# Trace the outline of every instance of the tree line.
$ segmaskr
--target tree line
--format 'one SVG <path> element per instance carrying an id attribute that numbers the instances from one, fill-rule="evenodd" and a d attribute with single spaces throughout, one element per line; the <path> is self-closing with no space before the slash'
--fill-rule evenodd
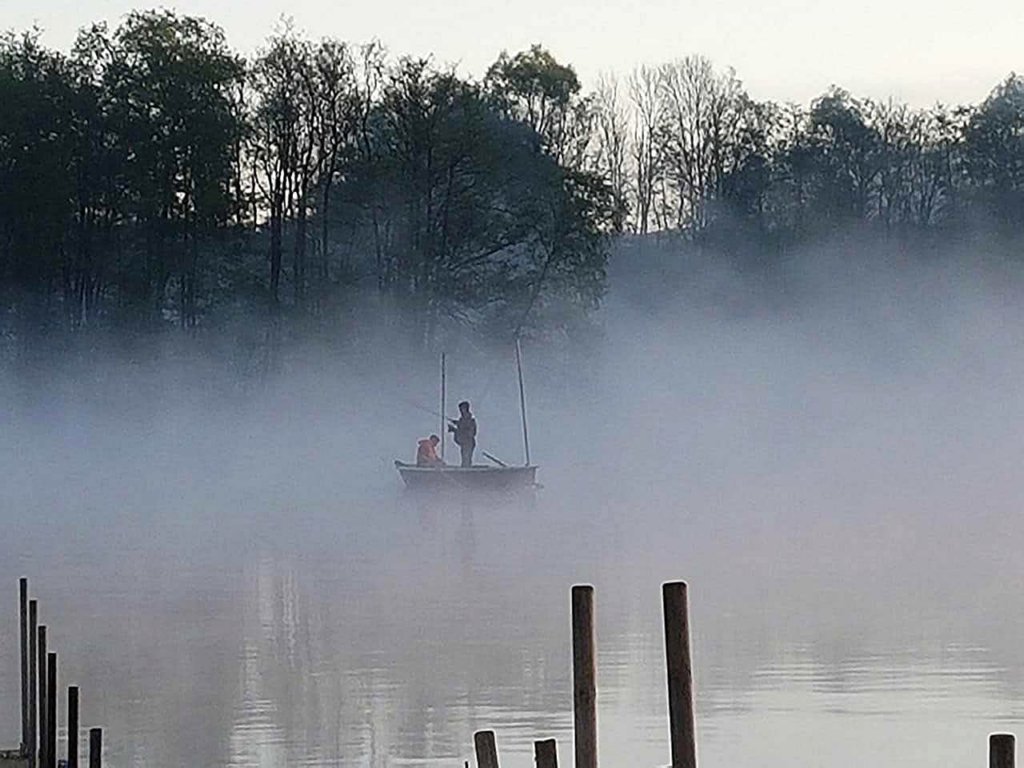
<path id="1" fill-rule="evenodd" d="M 196 328 L 233 313 L 266 318 L 336 319 L 354 294 L 371 293 L 414 333 L 429 341 L 445 323 L 509 334 L 530 322 L 562 327 L 595 306 L 602 294 L 612 207 L 610 190 L 600 176 L 564 158 L 573 140 L 554 96 L 538 88 L 531 64 L 501 59 L 483 82 L 473 82 L 426 60 L 389 57 L 378 43 L 356 46 L 332 39 L 313 41 L 285 27 L 248 61 L 230 49 L 220 28 L 202 19 L 158 11 L 132 13 L 113 31 L 100 23 L 82 32 L 67 55 L 41 46 L 37 32 L 0 37 L 0 281 L 4 325 L 75 329 L 97 326 Z"/>
<path id="2" fill-rule="evenodd" d="M 1001 235 L 1015 236 L 1024 226 L 1024 79 L 1012 73 L 978 105 L 916 109 L 901 103 L 858 98 L 835 86 L 806 106 L 757 101 L 749 96 L 733 70 L 718 70 L 704 57 L 691 56 L 661 66 L 636 68 L 626 79 L 605 78 L 593 96 L 596 131 L 594 162 L 612 188 L 626 230 L 637 233 L 672 230 L 697 240 L 740 232 L 752 243 L 786 247 L 852 227 L 911 234 L 932 230 L 964 230 L 981 225 Z"/>
<path id="3" fill-rule="evenodd" d="M 855 97 L 836 87 L 804 106 L 756 101 L 734 74 L 697 55 L 601 81 L 586 93 L 573 70 L 538 45 L 513 55 L 503 52 L 478 80 L 426 60 L 391 56 L 379 45 L 310 39 L 285 26 L 249 59 L 231 50 L 220 28 L 200 18 L 152 11 L 131 13 L 113 30 L 100 23 L 82 31 L 67 54 L 44 48 L 36 31 L 0 36 L 0 319 L 7 335 L 32 328 L 211 326 L 224 317 L 297 318 L 332 323 L 368 296 L 425 341 L 453 324 L 509 335 L 533 327 L 568 329 L 603 296 L 608 245 L 615 234 L 669 232 L 689 241 L 754 252 L 766 260 L 783 249 L 851 227 L 870 227 L 884 233 L 950 232 L 983 225 L 1013 237 L 1024 225 L 1024 80 L 1012 74 L 979 105 L 922 109 Z"/>

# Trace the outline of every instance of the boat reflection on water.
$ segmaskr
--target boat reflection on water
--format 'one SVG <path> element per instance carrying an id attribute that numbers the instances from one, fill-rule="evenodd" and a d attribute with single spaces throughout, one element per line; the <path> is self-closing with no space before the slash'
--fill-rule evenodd
<path id="1" fill-rule="evenodd" d="M 538 506 L 538 491 L 542 486 L 536 483 L 521 483 L 499 482 L 474 486 L 452 481 L 438 484 L 408 484 L 397 500 L 397 508 L 406 516 L 416 516 L 430 529 L 442 525 L 441 519 L 453 520 L 460 514 L 463 521 L 471 520 L 475 514 L 491 515 L 536 513 Z"/>

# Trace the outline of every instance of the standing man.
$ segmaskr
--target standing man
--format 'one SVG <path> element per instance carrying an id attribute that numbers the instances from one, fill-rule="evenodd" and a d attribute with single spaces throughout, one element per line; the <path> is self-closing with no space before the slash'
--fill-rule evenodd
<path id="1" fill-rule="evenodd" d="M 473 454 L 476 446 L 477 424 L 470 411 L 470 403 L 466 401 L 459 402 L 460 418 L 448 426 L 448 431 L 454 433 L 454 441 L 461 449 L 461 467 L 466 468 L 471 467 L 473 462 Z"/>

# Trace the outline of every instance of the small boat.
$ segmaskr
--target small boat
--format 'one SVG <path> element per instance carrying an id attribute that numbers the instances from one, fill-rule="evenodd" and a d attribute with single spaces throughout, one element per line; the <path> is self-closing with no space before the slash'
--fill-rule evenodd
<path id="1" fill-rule="evenodd" d="M 471 467 L 448 466 L 442 467 L 423 467 L 395 460 L 395 466 L 407 487 L 411 489 L 425 489 L 438 490 L 449 489 L 491 491 L 516 490 L 535 486 L 537 466 L 484 466 L 480 465 Z"/>
<path id="2" fill-rule="evenodd" d="M 420 466 L 395 460 L 394 464 L 406 486 L 411 489 L 443 490 L 447 489 L 489 491 L 504 491 L 538 487 L 536 480 L 537 466 L 531 464 L 520 343 L 517 338 L 515 346 L 525 460 L 523 466 L 514 466 L 503 462 L 485 451 L 480 452 L 496 466 L 476 465 L 465 467 L 449 465 L 439 466 Z M 445 354 L 441 355 L 441 390 L 440 403 L 441 435 L 445 435 L 445 425 L 449 421 L 444 415 L 446 400 L 446 381 Z"/>

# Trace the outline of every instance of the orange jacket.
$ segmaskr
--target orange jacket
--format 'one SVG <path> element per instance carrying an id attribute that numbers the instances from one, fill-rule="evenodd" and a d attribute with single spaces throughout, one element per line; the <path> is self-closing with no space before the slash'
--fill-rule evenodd
<path id="1" fill-rule="evenodd" d="M 437 453 L 435 446 L 429 438 L 418 441 L 418 445 L 416 463 L 419 466 L 432 466 L 441 464 L 441 460 Z"/>

